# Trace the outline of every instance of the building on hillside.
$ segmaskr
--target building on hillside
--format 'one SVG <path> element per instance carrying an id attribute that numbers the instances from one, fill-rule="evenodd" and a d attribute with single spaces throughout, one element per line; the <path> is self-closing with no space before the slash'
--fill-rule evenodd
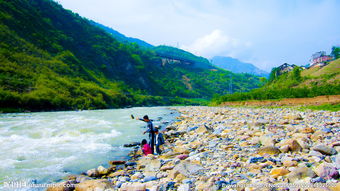
<path id="1" fill-rule="evenodd" d="M 321 51 L 317 52 L 313 54 L 311 59 L 310 60 L 310 66 L 308 67 L 321 67 L 327 64 L 326 62 L 327 62 L 333 59 L 333 57 L 329 55 L 327 55 L 325 51 Z"/>

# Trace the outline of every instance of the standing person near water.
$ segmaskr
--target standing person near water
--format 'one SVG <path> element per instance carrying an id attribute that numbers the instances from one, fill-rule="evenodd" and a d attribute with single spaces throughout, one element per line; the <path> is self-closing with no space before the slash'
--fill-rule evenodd
<path id="1" fill-rule="evenodd" d="M 148 115 L 145 115 L 143 118 L 143 119 L 136 118 L 136 120 L 140 120 L 145 122 L 147 123 L 147 127 L 148 129 L 143 133 L 146 134 L 144 133 L 149 133 L 149 142 L 152 152 L 152 154 L 154 154 L 155 138 L 155 132 L 153 124 L 149 118 Z M 130 117 L 134 118 L 133 115 Z"/>

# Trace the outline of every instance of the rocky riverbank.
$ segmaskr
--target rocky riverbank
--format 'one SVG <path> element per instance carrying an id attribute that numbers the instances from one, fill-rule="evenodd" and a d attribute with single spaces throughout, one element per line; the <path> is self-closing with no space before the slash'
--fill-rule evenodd
<path id="1" fill-rule="evenodd" d="M 111 161 L 108 169 L 101 166 L 96 169 L 91 169 L 83 175 L 70 176 L 67 181 L 61 183 L 56 187 L 51 187 L 47 191 L 74 190 L 81 191 L 96 190 L 184 190 L 288 190 L 297 190 L 303 188 L 310 190 L 340 190 L 339 176 L 340 160 L 340 112 L 312 111 L 303 112 L 290 109 L 221 108 L 216 107 L 183 107 L 178 109 L 181 114 L 181 121 L 167 127 L 164 133 L 166 140 L 163 154 L 159 156 L 150 155 L 142 158 L 140 150 L 131 153 L 132 158 L 128 161 Z"/>

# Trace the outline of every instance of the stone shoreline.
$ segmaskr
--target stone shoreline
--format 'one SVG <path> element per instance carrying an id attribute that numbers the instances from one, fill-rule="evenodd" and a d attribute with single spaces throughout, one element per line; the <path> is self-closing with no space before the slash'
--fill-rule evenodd
<path id="1" fill-rule="evenodd" d="M 340 190 L 339 176 L 340 162 L 340 112 L 314 111 L 307 111 L 303 112 L 291 109 L 283 108 L 270 109 L 262 108 L 186 107 L 176 108 L 181 114 L 180 121 L 166 127 L 164 134 L 166 142 L 161 156 L 150 155 L 144 157 L 139 149 L 131 153 L 131 161 L 111 161 L 108 169 L 101 166 L 96 169 L 91 169 L 83 175 L 70 176 L 67 181 L 60 183 L 55 187 L 48 188 L 47 191 L 75 190 L 79 191 L 102 190 L 157 190 L 161 191 L 170 190 L 261 190 L 289 190 L 297 190 L 303 187 L 308 190 Z M 318 188 L 305 188 L 313 186 Z"/>

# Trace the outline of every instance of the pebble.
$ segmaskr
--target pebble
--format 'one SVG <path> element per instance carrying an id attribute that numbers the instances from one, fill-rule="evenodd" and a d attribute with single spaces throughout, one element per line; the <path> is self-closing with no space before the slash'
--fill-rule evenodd
<path id="1" fill-rule="evenodd" d="M 175 109 L 182 113 L 178 121 L 165 127 L 164 137 L 166 141 L 162 155 L 157 156 L 151 155 L 146 157 L 141 155 L 140 149 L 132 154 L 130 161 L 110 161 L 109 175 L 99 175 L 99 171 L 105 171 L 104 167 L 89 170 L 87 174 L 93 177 L 105 179 L 109 177 L 119 190 L 157 190 L 161 191 L 172 190 L 229 190 L 225 187 L 236 184 L 263 183 L 275 184 L 282 183 L 336 183 L 339 187 L 340 141 L 339 131 L 340 117 L 340 112 L 308 111 L 303 112 L 288 108 L 276 108 L 272 109 L 258 108 L 198 107 L 180 107 Z M 245 188 L 244 191 L 251 191 L 255 189 Z M 281 188 L 278 190 L 286 190 L 289 188 Z M 84 178 L 83 182 L 89 181 Z"/>

